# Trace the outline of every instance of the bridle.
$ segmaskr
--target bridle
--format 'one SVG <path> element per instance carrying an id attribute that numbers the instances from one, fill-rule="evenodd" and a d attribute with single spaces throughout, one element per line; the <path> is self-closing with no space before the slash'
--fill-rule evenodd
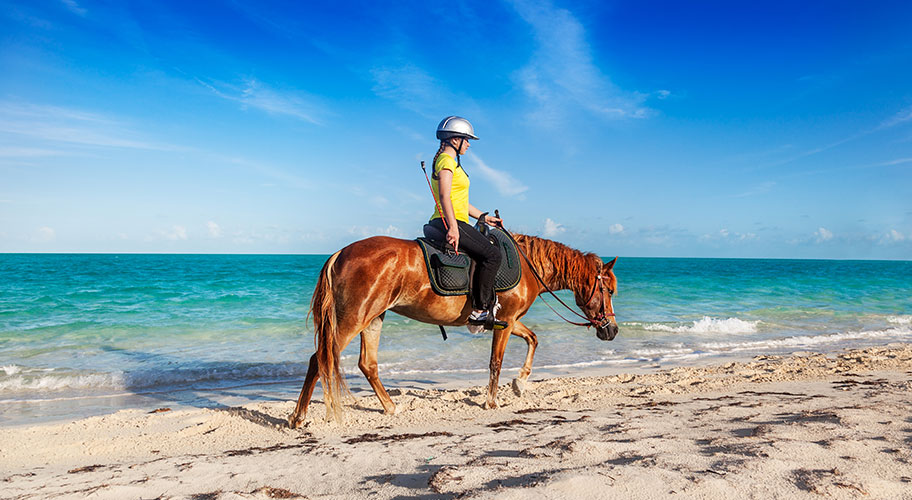
<path id="1" fill-rule="evenodd" d="M 604 299 L 605 287 L 603 280 L 609 277 L 598 274 L 586 304 L 590 303 L 597 289 L 602 295 L 602 307 L 594 319 L 579 313 L 558 297 L 545 283 L 521 247 L 513 237 L 511 233 L 501 226 L 501 228 L 510 238 L 516 246 L 517 249 L 531 269 L 533 274 L 548 293 L 567 309 L 574 314 L 587 321 L 584 323 L 572 321 L 566 318 L 562 315 L 547 302 L 543 301 L 555 314 L 566 322 L 577 326 L 594 327 L 598 329 L 607 327 L 610 323 L 610 318 L 616 315 L 612 312 L 607 312 L 606 307 L 607 301 Z"/>
<path id="2" fill-rule="evenodd" d="M 602 297 L 601 309 L 598 314 L 594 318 L 590 320 L 590 326 L 595 326 L 598 328 L 605 328 L 610 322 L 609 317 L 613 317 L 616 315 L 613 312 L 609 313 L 606 310 L 606 306 L 607 302 L 604 295 L 606 290 L 606 287 L 603 280 L 609 278 L 600 274 L 596 276 L 596 282 L 593 286 L 593 289 L 586 303 L 588 304 L 592 299 L 596 291 L 597 286 Z M 609 295 L 613 295 L 612 294 L 609 290 Z"/>

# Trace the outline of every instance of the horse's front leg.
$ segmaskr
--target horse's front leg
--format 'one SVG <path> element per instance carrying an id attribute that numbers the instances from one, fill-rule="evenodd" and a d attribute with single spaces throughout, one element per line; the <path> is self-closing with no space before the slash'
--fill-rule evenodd
<path id="1" fill-rule="evenodd" d="M 508 339 L 513 328 L 511 325 L 506 328 L 501 330 L 494 330 L 490 363 L 490 375 L 488 395 L 486 403 L 486 408 L 492 409 L 497 408 L 496 398 L 498 387 L 498 383 L 504 354 Z"/>
<path id="2" fill-rule="evenodd" d="M 536 335 L 530 329 L 520 322 L 516 321 L 513 328 L 512 333 L 524 339 L 527 344 L 527 354 L 523 365 L 520 370 L 518 377 L 513 380 L 512 385 L 512 389 L 517 396 L 521 396 L 525 390 L 527 380 L 530 375 L 535 351 L 537 347 L 538 343 Z"/>

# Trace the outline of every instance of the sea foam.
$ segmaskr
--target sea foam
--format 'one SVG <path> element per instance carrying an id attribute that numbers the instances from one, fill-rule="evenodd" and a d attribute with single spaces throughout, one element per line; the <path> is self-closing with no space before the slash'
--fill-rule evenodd
<path id="1" fill-rule="evenodd" d="M 652 331 L 660 331 L 678 333 L 751 333 L 756 332 L 760 321 L 758 320 L 754 321 L 744 320 L 737 318 L 731 318 L 723 319 L 704 316 L 704 317 L 689 324 L 685 324 L 673 326 L 659 323 L 648 323 L 641 325 L 645 330 Z"/>
<path id="2" fill-rule="evenodd" d="M 912 325 L 912 315 L 895 315 L 893 316 L 888 316 L 886 320 L 890 323 L 902 325 Z"/>
<path id="3" fill-rule="evenodd" d="M 307 371 L 307 363 L 286 363 L 284 364 L 249 364 L 233 365 L 227 364 L 223 367 L 169 370 L 142 370 L 134 372 L 84 373 L 60 373 L 35 376 L 23 372 L 0 380 L 0 393 L 35 392 L 47 393 L 72 390 L 107 391 L 115 390 L 120 391 L 148 392 L 167 388 L 189 386 L 199 383 L 209 383 L 216 386 L 226 382 L 249 381 L 271 381 L 281 379 L 303 379 Z"/>

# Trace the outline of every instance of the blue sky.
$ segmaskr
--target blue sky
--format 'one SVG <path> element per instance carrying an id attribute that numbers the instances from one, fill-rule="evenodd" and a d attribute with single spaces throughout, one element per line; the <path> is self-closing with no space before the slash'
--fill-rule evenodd
<path id="1" fill-rule="evenodd" d="M 471 202 L 484 210 L 499 208 L 510 229 L 545 236 L 603 255 L 727 257 L 912 259 L 912 4 L 905 2 L 416 2 L 376 3 L 209 2 L 50 0 L 0 3 L 0 252 L 329 253 L 352 241 L 375 234 L 414 238 L 432 211 L 433 202 L 418 164 L 435 153 L 434 127 L 442 117 L 454 113 L 471 119 L 480 138 L 464 161 L 472 182 Z"/>

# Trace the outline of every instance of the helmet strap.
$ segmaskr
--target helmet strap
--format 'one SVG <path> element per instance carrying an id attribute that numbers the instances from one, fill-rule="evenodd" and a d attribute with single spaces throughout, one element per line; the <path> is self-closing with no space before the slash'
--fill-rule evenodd
<path id="1" fill-rule="evenodd" d="M 463 137 L 459 137 L 460 141 L 458 146 L 456 147 L 457 165 L 459 167 L 461 167 L 461 159 L 460 161 L 462 145 L 464 145 L 465 138 Z"/>

